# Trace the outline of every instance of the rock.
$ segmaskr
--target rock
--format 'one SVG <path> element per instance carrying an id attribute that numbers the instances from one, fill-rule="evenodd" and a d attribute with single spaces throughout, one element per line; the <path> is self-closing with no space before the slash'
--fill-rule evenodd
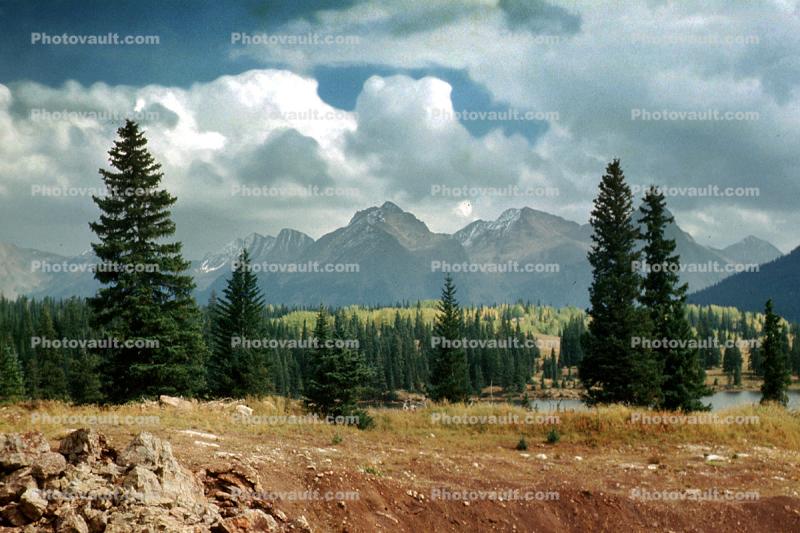
<path id="1" fill-rule="evenodd" d="M 103 533 L 106 529 L 108 520 L 104 512 L 94 509 L 87 505 L 82 511 L 82 514 L 89 529 L 90 533 Z"/>
<path id="2" fill-rule="evenodd" d="M 181 398 L 164 395 L 160 395 L 159 398 L 159 405 L 185 410 L 193 409 L 194 405 L 192 402 L 185 400 Z"/>
<path id="3" fill-rule="evenodd" d="M 56 533 L 90 533 L 88 526 L 83 518 L 72 507 L 65 507 L 60 510 L 60 514 L 56 522 Z"/>
<path id="4" fill-rule="evenodd" d="M 157 438 L 146 432 L 139 434 L 117 458 L 117 464 L 130 470 L 139 467 L 149 470 L 156 475 L 163 496 L 171 500 L 180 502 L 184 505 L 207 504 L 203 491 L 191 473 L 184 469 L 174 457 L 170 443 Z"/>
<path id="5" fill-rule="evenodd" d="M 33 489 L 37 488 L 37 484 L 31 473 L 31 468 L 26 467 L 17 470 L 6 476 L 0 483 L 0 505 L 9 502 L 17 501 L 22 494 L 28 489 Z"/>
<path id="6" fill-rule="evenodd" d="M 67 462 L 62 454 L 54 452 L 48 452 L 41 455 L 31 467 L 32 474 L 37 480 L 44 481 L 47 479 L 58 475 L 62 473 L 66 467 Z"/>
<path id="7" fill-rule="evenodd" d="M 107 442 L 104 436 L 91 429 L 82 428 L 71 433 L 60 442 L 59 453 L 65 456 L 68 462 L 75 464 L 84 462 L 91 463 L 98 461 L 102 458 L 104 454 L 109 455 Z"/>
<path id="8" fill-rule="evenodd" d="M 51 451 L 49 444 L 41 433 L 34 432 L 23 434 L 0 434 L 0 471 L 10 472 L 25 467 L 30 466 L 36 459 L 40 455 Z"/>
<path id="9" fill-rule="evenodd" d="M 707 461 L 723 461 L 726 459 L 725 458 L 719 455 L 714 454 L 710 454 L 705 457 L 706 462 Z"/>
<path id="10" fill-rule="evenodd" d="M 0 516 L 5 522 L 14 527 L 20 527 L 29 523 L 30 521 L 21 510 L 19 504 L 13 503 L 0 510 Z"/>
<path id="11" fill-rule="evenodd" d="M 234 532 L 245 532 L 247 531 L 276 533 L 281 530 L 277 522 L 273 517 L 258 509 L 247 509 L 237 516 L 224 521 L 229 531 Z"/>
<path id="12" fill-rule="evenodd" d="M 123 487 L 130 492 L 129 497 L 133 498 L 137 501 L 150 505 L 158 505 L 170 501 L 164 498 L 163 490 L 156 474 L 150 470 L 140 466 L 135 466 L 127 474 L 123 482 Z"/>
<path id="13" fill-rule="evenodd" d="M 302 515 L 294 521 L 294 525 L 304 533 L 312 533 L 312 529 L 310 525 L 304 515 Z"/>
<path id="14" fill-rule="evenodd" d="M 542 453 L 540 453 L 536 455 L 536 458 L 542 460 L 547 460 L 547 455 Z"/>
<path id="15" fill-rule="evenodd" d="M 34 488 L 29 488 L 21 495 L 19 503 L 19 508 L 26 517 L 30 519 L 30 521 L 38 521 L 44 514 L 48 506 L 48 501 L 42 497 L 38 489 Z"/>
<path id="16" fill-rule="evenodd" d="M 193 430 L 180 430 L 179 433 L 208 440 L 219 440 L 218 436 L 210 433 L 197 431 Z"/>
<path id="17" fill-rule="evenodd" d="M 237 405 L 235 409 L 235 410 L 239 415 L 246 416 L 248 417 L 253 415 L 253 409 L 248 407 L 245 405 Z"/>

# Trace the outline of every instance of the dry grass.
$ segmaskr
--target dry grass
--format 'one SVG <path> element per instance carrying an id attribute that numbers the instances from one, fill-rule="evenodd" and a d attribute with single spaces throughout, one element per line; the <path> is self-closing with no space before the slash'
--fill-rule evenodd
<path id="1" fill-rule="evenodd" d="M 411 443 L 434 437 L 439 445 L 453 446 L 459 449 L 476 449 L 508 445 L 524 435 L 530 443 L 544 442 L 549 431 L 555 427 L 561 442 L 597 446 L 612 445 L 697 443 L 711 445 L 730 445 L 748 442 L 788 449 L 800 449 L 800 413 L 773 406 L 745 406 L 715 413 L 716 417 L 757 417 L 758 424 L 689 423 L 634 423 L 634 416 L 668 416 L 672 414 L 638 410 L 620 406 L 606 407 L 584 412 L 557 413 L 558 420 L 532 420 L 526 424 L 526 417 L 547 416 L 511 404 L 436 405 L 414 411 L 391 409 L 369 409 L 376 423 L 373 429 L 361 432 L 351 427 L 341 427 L 327 424 L 291 423 L 266 418 L 305 414 L 300 403 L 280 397 L 259 400 L 251 399 L 244 402 L 254 410 L 252 423 L 243 423 L 234 410 L 235 403 L 201 403 L 188 410 L 161 407 L 155 404 L 130 404 L 106 407 L 90 406 L 73 406 L 58 402 L 25 403 L 0 407 L 0 432 L 40 431 L 53 440 L 63 437 L 68 431 L 91 424 L 91 417 L 117 416 L 124 424 L 97 423 L 97 429 L 106 433 L 134 434 L 144 430 L 157 432 L 188 429 L 250 439 L 260 436 L 313 437 L 329 440 L 336 434 L 355 436 L 360 440 L 388 440 Z M 467 423 L 446 423 L 441 419 L 445 416 L 470 418 Z M 124 417 L 151 417 L 131 424 Z"/>

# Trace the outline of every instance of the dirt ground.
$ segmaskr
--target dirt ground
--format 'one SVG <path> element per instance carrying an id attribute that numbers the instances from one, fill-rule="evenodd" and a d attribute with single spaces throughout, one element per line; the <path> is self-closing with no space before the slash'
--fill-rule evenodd
<path id="1" fill-rule="evenodd" d="M 527 437 L 528 450 L 516 451 L 517 437 L 472 431 L 458 439 L 451 430 L 405 427 L 395 421 L 391 431 L 378 428 L 367 431 L 327 426 L 230 428 L 213 423 L 214 416 L 195 412 L 183 418 L 180 414 L 146 430 L 171 442 L 178 461 L 194 472 L 243 464 L 257 470 L 264 492 L 255 496 L 268 500 L 268 506 L 291 517 L 305 516 L 314 532 L 372 532 L 497 531 L 554 532 L 618 531 L 800 532 L 800 449 L 758 444 L 758 438 L 738 438 L 732 443 L 711 445 L 691 442 L 637 443 L 605 441 L 597 444 L 563 441 L 548 445 L 538 434 Z M 123 447 L 141 428 L 122 425 L 95 428 L 107 436 L 111 445 Z M 44 431 L 53 442 L 70 428 L 52 426 Z M 307 491 L 320 491 L 318 500 L 302 499 Z M 0 421 L 11 422 L 12 415 L 0 413 Z"/>

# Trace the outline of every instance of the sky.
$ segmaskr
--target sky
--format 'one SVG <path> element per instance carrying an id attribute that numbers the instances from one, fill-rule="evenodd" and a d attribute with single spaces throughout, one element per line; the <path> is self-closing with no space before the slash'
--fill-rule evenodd
<path id="1" fill-rule="evenodd" d="M 69 255 L 86 251 L 93 239 L 88 224 L 100 215 L 89 194 L 101 186 L 98 169 L 108 167 L 107 153 L 125 117 L 136 119 L 146 131 L 151 151 L 164 168 L 164 186 L 179 198 L 172 212 L 188 258 L 197 258 L 253 231 L 270 236 L 289 226 L 317 238 L 347 223 L 356 211 L 391 200 L 416 215 L 434 231 L 454 232 L 476 219 L 494 219 L 507 208 L 528 206 L 586 224 L 599 181 L 608 162 L 617 157 L 636 192 L 651 184 L 663 188 L 678 224 L 702 244 L 723 247 L 753 234 L 788 252 L 800 243 L 800 9 L 796 0 L 730 1 L 448 0 L 244 1 L 238 2 L 0 0 L 0 241 Z M 155 37 L 150 44 L 93 44 L 90 37 Z"/>

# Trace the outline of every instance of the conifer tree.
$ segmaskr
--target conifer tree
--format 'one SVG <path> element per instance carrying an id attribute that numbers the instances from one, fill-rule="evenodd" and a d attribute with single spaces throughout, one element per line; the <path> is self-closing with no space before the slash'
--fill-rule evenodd
<path id="1" fill-rule="evenodd" d="M 313 335 L 315 346 L 310 356 L 310 375 L 305 386 L 305 402 L 307 407 L 314 412 L 326 416 L 359 416 L 359 426 L 367 426 L 369 421 L 366 413 L 357 409 L 357 402 L 365 387 L 369 382 L 371 375 L 361 354 L 349 348 L 342 341 L 347 339 L 336 337 L 329 324 L 326 310 L 320 305 Z"/>
<path id="2" fill-rule="evenodd" d="M 258 285 L 256 276 L 252 270 L 248 250 L 243 250 L 234 265 L 233 272 L 221 297 L 216 301 L 213 319 L 213 350 L 209 359 L 208 378 L 208 388 L 214 397 L 230 397 L 263 396 L 268 392 L 269 384 L 268 359 L 264 350 L 252 348 L 248 343 L 258 339 L 262 331 L 261 320 L 264 309 L 264 297 Z M 288 383 L 283 383 L 284 390 L 288 390 Z"/>
<path id="3" fill-rule="evenodd" d="M 105 399 L 102 390 L 102 381 L 98 373 L 98 369 L 101 361 L 97 354 L 86 350 L 80 350 L 73 358 L 68 377 L 69 383 L 70 397 L 72 401 L 78 404 L 83 404 L 100 403 Z"/>
<path id="4" fill-rule="evenodd" d="M 678 276 L 680 260 L 675 251 L 675 240 L 665 237 L 665 228 L 675 220 L 667 211 L 664 196 L 653 186 L 645 194 L 640 222 L 644 229 L 644 262 L 651 267 L 645 273 L 640 301 L 649 315 L 652 339 L 668 340 L 654 350 L 660 373 L 660 406 L 670 410 L 692 411 L 709 408 L 700 402 L 701 397 L 710 392 L 705 385 L 705 374 L 700 364 L 698 350 L 688 346 L 693 337 L 691 328 L 686 316 L 686 298 L 687 284 L 681 284 Z"/>
<path id="5" fill-rule="evenodd" d="M 638 405 L 655 405 L 659 398 L 659 378 L 657 365 L 650 351 L 634 345 L 634 338 L 648 338 L 647 316 L 636 307 L 641 285 L 640 279 L 633 266 L 641 258 L 636 246 L 640 233 L 633 220 L 632 194 L 617 159 L 608 165 L 599 187 L 599 194 L 595 200 L 590 222 L 593 228 L 593 244 L 588 256 L 593 272 L 593 280 L 590 289 L 590 323 L 586 338 L 585 354 L 579 370 L 580 376 L 587 390 L 587 400 L 590 404 L 620 402 Z"/>
<path id="6" fill-rule="evenodd" d="M 36 354 L 39 365 L 39 390 L 40 398 L 51 400 L 66 400 L 69 396 L 67 379 L 64 362 L 63 350 L 47 346 L 43 343 L 58 340 L 51 316 L 49 305 L 44 305 L 37 329 L 37 334 L 41 339 L 41 344 L 36 349 Z"/>
<path id="7" fill-rule="evenodd" d="M 761 388 L 762 396 L 761 402 L 776 402 L 785 406 L 788 402 L 787 388 L 791 381 L 787 358 L 781 338 L 780 317 L 773 312 L 773 305 L 771 299 L 766 302 L 765 309 L 765 320 L 763 332 L 763 340 L 761 348 L 763 357 L 764 375 L 764 380 Z"/>
<path id="8" fill-rule="evenodd" d="M 204 388 L 206 347 L 202 337 L 199 311 L 191 295 L 195 283 L 187 273 L 190 263 L 182 258 L 180 242 L 164 242 L 176 232 L 170 209 L 177 199 L 159 186 L 163 175 L 158 164 L 147 149 L 147 140 L 136 123 L 129 120 L 118 131 L 119 138 L 109 152 L 112 170 L 99 170 L 108 194 L 92 197 L 101 211 L 99 220 L 89 225 L 100 241 L 91 245 L 100 262 L 94 276 L 103 285 L 91 300 L 94 326 L 105 336 L 114 338 L 122 345 L 103 352 L 108 397 L 115 402 L 162 394 L 194 396 Z"/>
<path id="9" fill-rule="evenodd" d="M 437 307 L 438 313 L 435 320 L 433 335 L 438 341 L 434 347 L 430 363 L 431 373 L 430 379 L 431 385 L 430 396 L 435 401 L 447 400 L 451 402 L 465 401 L 468 397 L 470 389 L 466 353 L 462 348 L 452 345 L 452 341 L 457 341 L 462 338 L 463 318 L 461 309 L 456 298 L 456 289 L 451 276 L 446 274 L 441 299 Z"/>
<path id="10" fill-rule="evenodd" d="M 726 348 L 723 358 L 723 371 L 727 374 L 730 384 L 737 386 L 741 384 L 742 354 L 736 342 L 731 346 Z"/>
<path id="11" fill-rule="evenodd" d="M 0 403 L 5 402 L 12 402 L 22 399 L 25 395 L 24 381 L 22 367 L 16 353 L 9 344 L 3 343 L 0 346 Z"/>

